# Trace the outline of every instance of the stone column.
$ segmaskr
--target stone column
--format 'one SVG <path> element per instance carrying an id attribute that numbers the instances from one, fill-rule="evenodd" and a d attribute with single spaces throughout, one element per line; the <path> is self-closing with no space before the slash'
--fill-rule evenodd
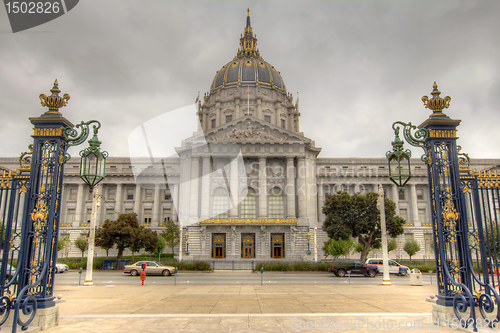
<path id="1" fill-rule="evenodd" d="M 262 102 L 260 98 L 258 98 L 257 101 L 257 118 L 262 119 L 263 119 L 262 112 Z"/>
<path id="2" fill-rule="evenodd" d="M 154 195 L 153 209 L 152 216 L 152 220 L 151 227 L 155 227 L 159 226 L 160 222 L 159 216 L 160 217 L 161 197 L 161 184 L 155 184 Z"/>
<path id="3" fill-rule="evenodd" d="M 421 226 L 418 215 L 418 207 L 416 189 L 416 185 L 414 184 L 410 184 L 410 190 L 411 210 L 411 217 L 412 215 L 411 222 L 412 220 L 414 226 L 417 227 L 417 226 Z"/>
<path id="4" fill-rule="evenodd" d="M 77 202 L 75 214 L 75 219 L 73 223 L 73 228 L 78 228 L 81 222 L 83 222 L 82 214 L 85 201 L 84 194 L 85 187 L 84 184 L 78 184 L 77 197 Z"/>
<path id="5" fill-rule="evenodd" d="M 306 185 L 306 178 L 305 157 L 298 157 L 297 169 L 298 187 L 297 191 L 298 193 L 298 214 L 299 218 L 307 218 L 307 208 Z"/>
<path id="6" fill-rule="evenodd" d="M 171 215 L 171 219 L 175 222 L 179 221 L 178 220 L 178 213 L 177 215 L 179 204 L 179 184 L 173 184 L 172 200 Z"/>
<path id="7" fill-rule="evenodd" d="M 318 193 L 317 191 L 318 207 L 318 220 L 320 223 L 321 226 L 323 224 L 325 220 L 325 216 L 323 213 L 323 208 L 322 210 L 325 201 L 324 188 L 322 183 L 317 184 Z"/>
<path id="8" fill-rule="evenodd" d="M 141 213 L 142 202 L 141 189 L 140 184 L 137 183 L 136 186 L 134 198 L 134 206 L 133 210 L 138 216 L 139 223 L 141 223 L 142 211 Z"/>
<path id="9" fill-rule="evenodd" d="M 118 215 L 122 213 L 122 205 L 123 201 L 122 194 L 123 190 L 122 188 L 122 184 L 117 184 L 116 193 L 115 214 L 115 218 L 118 218 Z"/>
<path id="10" fill-rule="evenodd" d="M 237 119 L 241 117 L 240 108 L 240 102 L 241 102 L 239 98 L 236 98 L 235 101 L 235 114 L 233 120 Z"/>
<path id="11" fill-rule="evenodd" d="M 234 158 L 230 164 L 230 189 L 229 193 L 230 197 L 230 203 L 231 207 L 229 213 L 230 218 L 238 218 L 238 210 L 239 188 L 239 180 L 238 176 L 239 172 L 238 167 L 238 159 Z"/>
<path id="12" fill-rule="evenodd" d="M 210 210 L 210 173 L 211 175 L 210 168 L 210 157 L 204 155 L 202 165 L 202 181 L 201 214 L 201 219 L 205 219 L 209 218 Z"/>
<path id="13" fill-rule="evenodd" d="M 280 116 L 281 102 L 276 102 L 275 106 L 275 116 L 273 121 L 272 119 L 272 123 L 277 126 L 281 127 L 280 120 L 281 119 Z"/>
<path id="14" fill-rule="evenodd" d="M 266 164 L 266 157 L 259 157 L 259 218 L 267 218 L 267 185 Z"/>
<path id="15" fill-rule="evenodd" d="M 393 184 L 391 185 L 392 193 L 392 200 L 396 205 L 396 215 L 399 216 L 399 189 L 397 185 Z"/>
<path id="16" fill-rule="evenodd" d="M 190 189 L 191 187 L 190 194 L 190 204 L 189 215 L 190 219 L 198 219 L 198 212 L 199 190 L 199 157 L 192 157 L 191 162 L 191 168 Z"/>
<path id="17" fill-rule="evenodd" d="M 296 218 L 295 201 L 295 176 L 294 161 L 294 157 L 287 157 L 287 164 L 286 175 L 287 179 L 286 181 L 287 209 L 287 218 Z"/>

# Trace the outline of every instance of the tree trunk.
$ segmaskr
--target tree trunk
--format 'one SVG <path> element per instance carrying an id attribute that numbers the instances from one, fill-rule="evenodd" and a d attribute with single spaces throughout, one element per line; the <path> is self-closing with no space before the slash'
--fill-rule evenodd
<path id="1" fill-rule="evenodd" d="M 121 260 L 123 253 L 124 249 L 118 248 L 118 251 L 117 260 Z"/>
<path id="2" fill-rule="evenodd" d="M 367 246 L 367 244 L 364 244 L 365 247 L 364 248 L 362 252 L 361 253 L 360 260 L 363 264 L 365 262 L 367 257 L 370 250 L 370 246 Z"/>
<path id="3" fill-rule="evenodd" d="M 82 251 L 82 261 L 84 261 L 84 251 Z"/>
<path id="4" fill-rule="evenodd" d="M 135 259 L 134 255 L 134 251 L 132 251 L 132 259 L 133 263 L 135 260 L 134 257 Z"/>
<path id="5" fill-rule="evenodd" d="M 109 249 L 106 249 L 106 254 L 108 260 L 109 258 Z"/>

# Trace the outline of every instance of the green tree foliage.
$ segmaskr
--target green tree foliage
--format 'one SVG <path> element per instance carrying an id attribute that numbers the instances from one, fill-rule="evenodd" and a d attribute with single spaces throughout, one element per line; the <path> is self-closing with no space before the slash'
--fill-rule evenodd
<path id="1" fill-rule="evenodd" d="M 410 259 L 411 262 L 412 260 L 412 256 L 416 254 L 416 253 L 420 251 L 420 246 L 417 241 L 412 240 L 410 240 L 406 242 L 404 246 L 404 251 L 409 255 Z"/>
<path id="2" fill-rule="evenodd" d="M 380 213 L 377 207 L 378 194 L 371 192 L 366 195 L 357 194 L 351 195 L 345 192 L 341 192 L 326 199 L 323 209 L 326 218 L 323 228 L 330 238 L 337 239 L 346 239 L 352 237 L 356 239 L 363 247 L 360 257 L 360 261 L 365 261 L 370 249 L 380 247 L 381 240 Z M 405 220 L 395 215 L 395 204 L 385 197 L 385 204 L 386 226 L 388 235 L 392 237 L 396 237 L 404 232 L 403 227 Z"/>
<path id="3" fill-rule="evenodd" d="M 131 213 L 127 214 L 120 214 L 117 220 L 109 222 L 109 226 L 107 226 L 109 234 L 114 244 L 116 244 L 118 251 L 117 259 L 121 260 L 123 253 L 126 248 L 130 248 L 134 246 L 135 238 L 138 237 L 139 225 L 136 213 Z"/>
<path id="4" fill-rule="evenodd" d="M 84 258 L 84 253 L 88 248 L 88 242 L 86 238 L 84 237 L 79 237 L 74 241 L 74 245 L 82 252 L 82 262 Z"/>
<path id="5" fill-rule="evenodd" d="M 95 238 L 95 245 L 105 250 L 106 250 L 106 256 L 108 260 L 109 258 L 109 251 L 114 245 L 114 239 L 110 232 L 110 223 L 112 223 L 108 220 L 105 220 L 102 226 L 96 229 Z"/>
<path id="6" fill-rule="evenodd" d="M 58 239 L 57 246 L 57 250 L 58 252 L 64 249 L 66 246 L 70 241 L 69 236 L 67 236 L 61 239 Z"/>
<path id="7" fill-rule="evenodd" d="M 390 252 L 396 249 L 397 247 L 397 241 L 394 239 L 390 239 L 388 242 L 388 252 Z"/>
<path id="8" fill-rule="evenodd" d="M 331 239 L 324 244 L 323 250 L 326 257 L 331 257 L 336 258 L 336 257 L 349 255 L 354 247 L 354 242 L 349 238 L 347 239 L 342 239 L 334 240 L 336 239 Z"/>
<path id="9" fill-rule="evenodd" d="M 158 240 L 157 242 L 155 254 L 158 254 L 158 261 L 161 261 L 161 254 L 166 246 L 166 242 L 162 236 L 160 235 L 158 235 Z"/>
<path id="10" fill-rule="evenodd" d="M 498 239 L 498 235 L 500 232 L 500 224 L 493 224 L 487 223 L 487 230 L 483 230 L 483 234 L 486 239 L 488 240 L 484 243 L 486 243 L 488 248 L 486 250 L 487 255 L 492 257 L 490 258 L 498 258 L 500 254 L 499 244 Z"/>
<path id="11" fill-rule="evenodd" d="M 179 228 L 171 219 L 167 219 L 166 228 L 160 235 L 165 240 L 166 244 L 171 250 L 171 252 L 173 252 L 173 248 L 177 245 L 179 244 L 180 238 L 179 239 L 180 233 Z"/>

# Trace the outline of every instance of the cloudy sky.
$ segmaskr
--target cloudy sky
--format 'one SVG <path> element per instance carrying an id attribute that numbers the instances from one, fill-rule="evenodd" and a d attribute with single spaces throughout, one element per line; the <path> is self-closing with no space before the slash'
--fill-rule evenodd
<path id="1" fill-rule="evenodd" d="M 459 128 L 460 144 L 471 157 L 500 158 L 500 121 L 499 30 L 500 1 L 490 1 L 194 1 L 84 0 L 60 18 L 23 32 L 12 33 L 5 9 L 0 7 L 0 156 L 19 156 L 31 141 L 32 127 L 27 119 L 45 112 L 38 98 L 40 93 L 48 94 L 56 77 L 63 92 L 72 96 L 62 113 L 75 124 L 83 120 L 98 119 L 103 123 L 99 137 L 111 156 L 128 156 L 127 137 L 137 126 L 166 112 L 193 104 L 199 91 L 203 94 L 208 91 L 215 72 L 235 57 L 249 6 L 253 29 L 262 57 L 280 71 L 289 92 L 300 95 L 301 130 L 322 148 L 321 157 L 383 157 L 394 136 L 390 126 L 398 119 L 420 125 L 431 113 L 422 105 L 421 96 L 430 94 L 435 80 L 443 96 L 451 96 L 451 106 L 445 113 L 463 121 Z M 167 133 L 177 125 L 173 122 L 163 129 Z"/>

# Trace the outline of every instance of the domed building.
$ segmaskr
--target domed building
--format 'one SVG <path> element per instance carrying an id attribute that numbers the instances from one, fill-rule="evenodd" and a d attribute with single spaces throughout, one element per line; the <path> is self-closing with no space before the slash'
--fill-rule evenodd
<path id="1" fill-rule="evenodd" d="M 181 243 L 173 249 L 181 260 L 208 260 L 216 265 L 214 269 L 229 268 L 252 268 L 251 264 L 260 261 L 319 260 L 325 257 L 321 248 L 328 238 L 322 227 L 325 217 L 321 211 L 326 197 L 341 190 L 356 193 L 376 192 L 381 184 L 387 197 L 396 203 L 396 213 L 407 221 L 404 234 L 397 239 L 398 247 L 389 256 L 397 258 L 408 258 L 403 249 L 406 240 L 416 240 L 422 249 L 413 258 L 431 258 L 433 252 L 427 167 L 418 159 L 412 159 L 412 178 L 402 191 L 389 180 L 386 158 L 319 158 L 320 148 L 299 129 L 299 105 L 286 90 L 285 83 L 279 71 L 261 57 L 248 15 L 235 57 L 217 71 L 208 91 L 194 110 L 199 120 L 199 131 L 184 140 L 176 151 L 178 156 L 165 158 L 152 166 L 150 158 L 132 160 L 127 157 L 107 157 L 106 178 L 97 186 L 102 201 L 97 210 L 98 225 L 107 219 L 114 220 L 122 213 L 136 213 L 141 225 L 162 233 L 170 219 L 182 230 Z M 81 257 L 81 252 L 72 244 L 78 237 L 88 237 L 92 207 L 92 195 L 79 176 L 79 158 L 73 158 L 66 163 L 61 205 L 60 239 L 67 237 L 72 241 L 58 256 Z M 484 159 L 472 159 L 471 168 L 479 170 L 499 170 L 500 160 Z M 19 158 L 0 158 L 0 166 L 9 169 L 19 168 Z M 107 252 L 97 248 L 97 255 L 104 256 Z M 382 256 L 375 251 L 370 256 Z M 115 255 L 116 250 L 110 250 L 110 255 Z"/>

